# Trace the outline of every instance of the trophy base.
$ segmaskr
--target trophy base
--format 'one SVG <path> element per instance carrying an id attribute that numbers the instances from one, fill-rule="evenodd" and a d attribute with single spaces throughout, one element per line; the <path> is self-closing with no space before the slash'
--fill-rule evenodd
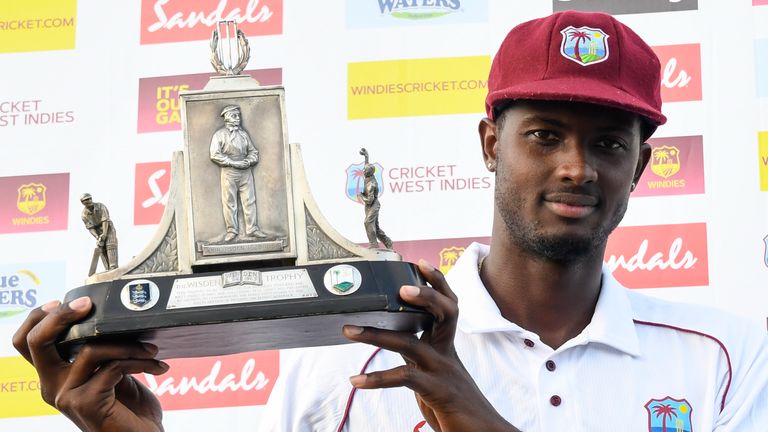
<path id="1" fill-rule="evenodd" d="M 68 292 L 63 301 L 69 301 L 84 295 L 90 296 L 94 306 L 86 319 L 74 325 L 57 345 L 64 358 L 72 358 L 84 343 L 91 341 L 118 341 L 138 340 L 159 346 L 158 359 L 213 356 L 258 350 L 279 349 L 350 343 L 341 335 L 342 325 L 349 324 L 416 333 L 430 328 L 433 317 L 422 309 L 404 303 L 397 294 L 403 284 L 421 285 L 425 283 L 413 264 L 396 261 L 357 261 L 340 264 L 324 264 L 251 270 L 221 271 L 187 275 L 152 277 L 141 279 L 121 279 L 79 287 Z"/>

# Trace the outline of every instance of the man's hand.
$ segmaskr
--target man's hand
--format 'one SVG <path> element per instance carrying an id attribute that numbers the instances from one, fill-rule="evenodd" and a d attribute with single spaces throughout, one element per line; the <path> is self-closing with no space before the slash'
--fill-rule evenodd
<path id="1" fill-rule="evenodd" d="M 248 161 L 244 160 L 239 160 L 241 161 L 233 161 L 231 162 L 231 166 L 237 169 L 246 169 L 250 167 L 250 163 Z"/>
<path id="2" fill-rule="evenodd" d="M 57 302 L 52 302 L 32 311 L 13 337 L 13 345 L 35 368 L 39 376 L 42 396 L 45 402 L 55 407 L 75 423 L 81 430 L 91 432 L 145 432 L 162 431 L 162 412 L 159 402 L 152 393 L 130 375 L 143 372 L 158 375 L 168 371 L 168 365 L 154 359 L 158 348 L 150 344 L 134 343 L 108 344 L 104 343 L 91 343 L 84 345 L 72 364 L 61 359 L 54 344 L 58 336 L 74 323 L 86 316 L 91 307 L 90 298 L 83 297 L 64 305 Z"/>
<path id="3" fill-rule="evenodd" d="M 350 377 L 351 385 L 361 389 L 384 388 L 406 386 L 414 391 L 419 408 L 432 428 L 437 431 L 446 432 L 478 430 L 487 431 L 518 431 L 513 426 L 506 422 L 486 399 L 462 364 L 455 350 L 454 339 L 458 316 L 457 299 L 440 272 L 422 260 L 419 264 L 419 270 L 431 286 L 402 286 L 400 292 L 401 298 L 408 303 L 422 307 L 432 314 L 435 320 L 431 330 L 423 332 L 420 338 L 408 333 L 366 327 L 344 326 L 344 335 L 351 340 L 371 344 L 401 354 L 406 364 L 397 368 Z"/>

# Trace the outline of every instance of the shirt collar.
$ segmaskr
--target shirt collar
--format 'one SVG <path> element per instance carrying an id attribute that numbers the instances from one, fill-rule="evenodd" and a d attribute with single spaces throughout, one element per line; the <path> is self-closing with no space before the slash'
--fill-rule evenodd
<path id="1" fill-rule="evenodd" d="M 465 333 L 511 332 L 532 335 L 533 333 L 504 318 L 497 306 L 485 288 L 479 276 L 478 269 L 479 259 L 489 254 L 489 246 L 473 242 L 465 250 L 448 274 L 448 281 L 458 298 L 460 312 L 458 322 L 458 328 Z M 639 355 L 639 344 L 633 320 L 633 311 L 625 288 L 618 283 L 607 268 L 603 266 L 601 290 L 592 319 L 582 333 L 565 343 L 560 349 L 592 342 L 604 344 L 634 356 Z"/>

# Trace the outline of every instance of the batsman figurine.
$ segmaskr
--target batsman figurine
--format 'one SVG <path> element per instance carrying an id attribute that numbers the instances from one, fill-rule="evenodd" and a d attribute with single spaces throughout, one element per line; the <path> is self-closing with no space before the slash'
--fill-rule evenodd
<path id="1" fill-rule="evenodd" d="M 365 204 L 365 219 L 364 224 L 369 243 L 369 248 L 374 249 L 379 249 L 379 240 L 383 243 L 386 249 L 392 249 L 392 241 L 379 226 L 379 219 L 380 203 L 378 199 L 378 184 L 375 178 L 375 166 L 369 162 L 369 156 L 366 149 L 362 148 L 359 153 L 365 157 L 363 173 L 364 177 L 363 191 L 358 193 L 358 198 Z"/>
<path id="2" fill-rule="evenodd" d="M 84 208 L 81 214 L 81 218 L 86 228 L 97 240 L 97 244 L 92 257 L 88 275 L 90 276 L 95 273 L 99 258 L 100 258 L 106 271 L 118 268 L 118 247 L 116 231 L 112 222 L 110 219 L 107 207 L 101 203 L 93 202 L 92 197 L 89 193 L 85 193 L 81 196 L 80 200 Z"/>

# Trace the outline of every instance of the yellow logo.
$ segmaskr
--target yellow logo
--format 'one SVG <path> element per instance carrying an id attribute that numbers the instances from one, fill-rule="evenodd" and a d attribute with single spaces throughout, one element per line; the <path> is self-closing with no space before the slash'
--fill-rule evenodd
<path id="1" fill-rule="evenodd" d="M 484 99 L 487 92 L 487 78 L 491 61 L 489 56 L 460 57 L 381 61 L 352 63 L 348 64 L 348 119 L 356 119 L 470 113 L 480 113 L 484 111 Z"/>
<path id="2" fill-rule="evenodd" d="M 75 36 L 77 0 L 4 0 L 0 9 L 0 53 L 75 49 Z"/>
<path id="3" fill-rule="evenodd" d="M 679 149 L 673 146 L 659 146 L 652 150 L 651 167 L 652 172 L 661 177 L 668 178 L 679 172 L 680 168 L 679 153 Z"/>
<path id="4" fill-rule="evenodd" d="M 453 267 L 456 262 L 461 256 L 465 249 L 464 247 L 448 247 L 450 248 L 445 248 L 440 251 L 440 264 L 439 268 L 442 273 L 445 274 Z"/>
<path id="5" fill-rule="evenodd" d="M 46 186 L 42 184 L 33 183 L 23 185 L 18 188 L 17 207 L 20 211 L 28 215 L 33 215 L 44 209 L 46 204 Z"/>
<path id="6" fill-rule="evenodd" d="M 760 190 L 768 193 L 768 131 L 763 131 L 758 133 L 759 158 L 760 168 Z"/>
<path id="7" fill-rule="evenodd" d="M 41 399 L 39 379 L 35 369 L 20 356 L 0 358 L 0 418 L 51 415 L 57 414 L 56 410 Z"/>

